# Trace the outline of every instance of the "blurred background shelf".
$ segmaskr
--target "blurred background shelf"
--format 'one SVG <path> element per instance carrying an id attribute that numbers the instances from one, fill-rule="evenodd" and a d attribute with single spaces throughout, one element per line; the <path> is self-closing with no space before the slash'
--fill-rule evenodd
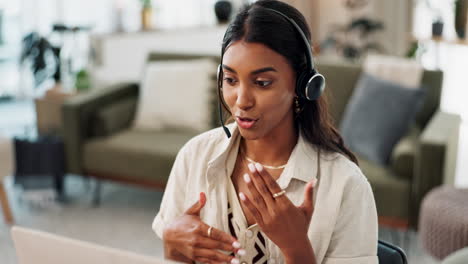
<path id="1" fill-rule="evenodd" d="M 429 38 L 414 38 L 415 41 L 424 42 L 422 43 L 432 42 L 446 44 L 457 45 L 468 46 L 468 39 L 460 39 L 458 38 L 450 39 L 442 37 L 433 37 Z"/>

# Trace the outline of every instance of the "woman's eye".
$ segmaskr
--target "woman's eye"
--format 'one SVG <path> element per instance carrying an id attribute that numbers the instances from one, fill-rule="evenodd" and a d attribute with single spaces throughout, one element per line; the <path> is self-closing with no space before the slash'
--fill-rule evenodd
<path id="1" fill-rule="evenodd" d="M 255 81 L 256 85 L 261 86 L 259 87 L 264 87 L 268 86 L 273 82 L 271 81 L 266 81 L 259 80 Z"/>
<path id="2" fill-rule="evenodd" d="M 229 77 L 225 77 L 223 80 L 230 85 L 234 84 L 235 82 L 235 80 L 234 79 Z"/>

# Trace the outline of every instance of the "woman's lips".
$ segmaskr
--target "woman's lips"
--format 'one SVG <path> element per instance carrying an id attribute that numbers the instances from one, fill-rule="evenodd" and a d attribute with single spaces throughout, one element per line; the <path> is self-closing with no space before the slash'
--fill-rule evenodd
<path id="1" fill-rule="evenodd" d="M 241 128 L 246 129 L 252 128 L 258 120 L 259 119 L 254 119 L 246 118 L 236 117 L 236 121 Z"/>

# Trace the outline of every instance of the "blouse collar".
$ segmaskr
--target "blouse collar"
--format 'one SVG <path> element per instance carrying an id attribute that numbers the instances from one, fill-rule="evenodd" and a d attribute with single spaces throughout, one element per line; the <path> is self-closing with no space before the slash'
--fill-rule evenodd
<path id="1" fill-rule="evenodd" d="M 317 164 L 318 154 L 317 147 L 306 141 L 302 133 L 299 133 L 299 137 L 297 143 L 292 152 L 285 168 L 281 176 L 277 181 L 282 189 L 286 189 L 292 178 L 300 180 L 307 183 L 317 176 Z M 218 153 L 208 164 L 209 166 L 222 168 L 223 166 L 227 175 L 230 176 L 234 167 L 238 152 L 241 136 L 236 123 L 232 123 L 227 126 L 232 135 L 231 138 L 227 138 L 223 130 L 222 138 Z"/>

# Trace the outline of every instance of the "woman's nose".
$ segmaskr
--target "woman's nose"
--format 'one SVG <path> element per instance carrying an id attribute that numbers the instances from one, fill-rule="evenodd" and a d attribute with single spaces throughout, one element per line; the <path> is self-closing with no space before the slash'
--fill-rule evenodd
<path id="1" fill-rule="evenodd" d="M 247 85 L 241 84 L 238 90 L 236 103 L 238 107 L 244 110 L 246 110 L 250 108 L 254 105 L 255 101 L 254 97 L 251 90 Z"/>

